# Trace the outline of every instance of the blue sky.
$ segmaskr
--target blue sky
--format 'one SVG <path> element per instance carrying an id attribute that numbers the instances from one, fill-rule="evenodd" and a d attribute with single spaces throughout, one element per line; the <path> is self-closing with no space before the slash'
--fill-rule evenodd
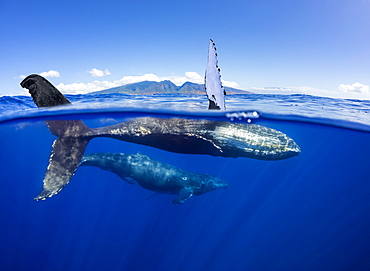
<path id="1" fill-rule="evenodd" d="M 370 99 L 370 0 L 268 0 L 250 1 L 246 0 L 212 1 L 193 0 L 173 1 L 112 0 L 100 1 L 46 1 L 0 0 L 0 56 L 1 78 L 0 95 L 24 93 L 19 84 L 22 75 L 55 71 L 54 73 L 44 73 L 51 82 L 66 92 L 77 93 L 149 78 L 170 79 L 180 84 L 184 80 L 200 81 L 204 74 L 207 58 L 208 41 L 211 37 L 217 45 L 222 77 L 226 84 L 263 92 L 301 92 L 315 95 L 353 97 Z"/>

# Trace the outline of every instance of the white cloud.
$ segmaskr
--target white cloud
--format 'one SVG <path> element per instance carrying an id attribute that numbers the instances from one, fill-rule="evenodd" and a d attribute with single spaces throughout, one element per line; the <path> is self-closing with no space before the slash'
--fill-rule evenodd
<path id="1" fill-rule="evenodd" d="M 369 86 L 362 84 L 358 82 L 355 83 L 351 85 L 341 84 L 340 83 L 339 89 L 340 91 L 350 93 L 366 93 L 366 94 L 370 92 L 369 90 L 370 90 Z"/>
<path id="2" fill-rule="evenodd" d="M 125 76 L 120 79 L 121 80 L 114 81 L 120 85 L 123 85 L 135 83 L 145 81 L 154 81 L 158 82 L 161 81 L 160 77 L 157 76 L 157 75 L 150 73 L 151 74 L 147 74 L 136 76 Z"/>
<path id="3" fill-rule="evenodd" d="M 112 74 L 109 72 L 110 71 L 106 69 L 105 71 L 96 69 L 97 68 L 94 68 L 90 70 L 89 73 L 94 77 L 102 77 L 108 75 Z"/>
<path id="4" fill-rule="evenodd" d="M 114 82 L 104 81 L 97 81 L 97 80 L 90 83 L 77 83 L 67 84 L 61 83 L 56 86 L 57 88 L 58 89 L 64 93 L 73 94 L 83 94 L 95 91 L 98 91 L 106 89 L 121 86 Z"/>
<path id="5" fill-rule="evenodd" d="M 52 77 L 60 77 L 60 73 L 59 72 L 54 70 L 50 70 L 50 71 L 40 73 L 39 75 L 44 76 L 42 77 L 47 77 L 51 78 Z"/>
<path id="6" fill-rule="evenodd" d="M 220 80 L 222 81 L 222 85 L 225 87 L 229 87 L 238 89 L 242 89 L 240 85 L 239 87 L 239 84 L 235 82 L 231 81 Z"/>
<path id="7" fill-rule="evenodd" d="M 203 84 L 204 82 L 204 77 L 200 75 L 196 72 L 185 72 L 186 81 L 192 82 L 194 83 Z"/>
<path id="8" fill-rule="evenodd" d="M 40 73 L 39 75 L 43 76 L 44 77 L 50 77 L 48 78 L 55 77 L 60 77 L 60 73 L 59 72 L 54 70 L 50 70 L 50 71 Z M 22 80 L 26 78 L 27 76 L 22 74 L 22 75 L 17 76 L 16 78 L 18 79 L 22 79 Z"/>

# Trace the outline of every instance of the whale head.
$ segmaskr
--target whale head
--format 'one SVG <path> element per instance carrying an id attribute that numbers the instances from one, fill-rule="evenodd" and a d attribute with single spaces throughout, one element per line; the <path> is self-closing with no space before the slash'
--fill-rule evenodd
<path id="1" fill-rule="evenodd" d="M 231 157 L 245 157 L 263 160 L 280 160 L 289 158 L 300 154 L 301 149 L 296 142 L 285 134 L 277 130 L 260 125 L 254 124 L 230 123 L 223 122 L 216 122 L 214 129 L 210 133 L 212 134 L 217 146 L 222 150 L 223 155 Z"/>
<path id="2" fill-rule="evenodd" d="M 228 187 L 228 183 L 225 181 L 216 177 L 211 176 L 209 175 L 205 175 L 207 176 L 202 182 L 200 186 L 194 190 L 194 194 L 197 195 L 198 195 L 209 192 L 219 189 L 223 189 Z"/>

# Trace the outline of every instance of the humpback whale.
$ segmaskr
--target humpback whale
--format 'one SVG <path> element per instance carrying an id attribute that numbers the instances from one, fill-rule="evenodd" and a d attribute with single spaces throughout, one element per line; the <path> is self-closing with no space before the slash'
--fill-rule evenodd
<path id="1" fill-rule="evenodd" d="M 93 154 L 84 155 L 79 166 L 94 166 L 111 172 L 116 174 L 125 181 L 131 184 L 135 184 L 148 190 L 154 191 L 158 193 L 171 194 L 178 194 L 172 203 L 176 204 L 183 203 L 194 195 L 200 195 L 218 189 L 228 187 L 228 182 L 207 174 L 199 174 L 180 169 L 171 165 L 154 160 L 147 156 L 140 153 L 135 154 L 113 153 L 91 153 Z"/>
<path id="2" fill-rule="evenodd" d="M 43 200 L 56 194 L 67 185 L 75 172 L 81 160 L 87 145 L 91 139 L 98 137 L 107 137 L 157 148 L 171 152 L 189 154 L 202 154 L 226 157 L 245 157 L 263 160 L 280 160 L 295 156 L 300 153 L 300 148 L 294 141 L 282 132 L 266 127 L 254 124 L 233 123 L 201 119 L 169 118 L 165 119 L 150 117 L 141 117 L 114 125 L 92 129 L 88 127 L 80 120 L 51 120 L 45 121 L 50 130 L 57 138 L 53 144 L 49 164 L 44 177 L 43 190 L 34 200 Z M 28 89 L 37 107 L 48 107 L 52 106 L 70 104 L 69 100 L 47 80 L 39 75 L 34 74 L 28 76 L 21 82 L 21 86 Z"/>

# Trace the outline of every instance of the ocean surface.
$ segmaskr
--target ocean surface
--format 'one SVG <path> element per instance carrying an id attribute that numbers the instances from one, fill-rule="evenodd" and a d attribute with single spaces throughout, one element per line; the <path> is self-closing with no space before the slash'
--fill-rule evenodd
<path id="1" fill-rule="evenodd" d="M 103 95 L 66 95 L 74 105 L 39 110 L 28 96 L 0 96 L 1 187 L 0 192 L 0 256 L 1 270 L 130 270 L 147 271 L 290 270 L 323 270 L 327 271 L 370 270 L 370 101 L 323 98 L 305 95 L 231 95 L 226 97 L 227 112 L 207 111 L 208 102 L 205 97 L 197 95 L 166 95 L 132 96 L 120 94 Z M 44 201 L 32 200 L 42 191 L 42 182 L 48 163 L 53 142 L 56 138 L 48 129 L 44 120 L 83 120 L 86 125 L 93 128 L 106 126 L 142 116 L 170 118 L 175 117 L 205 119 L 257 124 L 278 130 L 288 135 L 301 147 L 299 156 L 277 161 L 266 161 L 247 158 L 231 158 L 174 153 L 147 146 L 106 138 L 95 138 L 88 144 L 85 153 L 104 152 L 135 154 L 139 152 L 153 159 L 188 171 L 212 175 L 229 182 L 229 187 L 194 196 L 183 204 L 172 204 L 176 195 L 160 194 L 153 196 L 154 192 L 127 183 L 111 172 L 94 167 L 79 167 L 69 184 L 56 195 Z"/>

